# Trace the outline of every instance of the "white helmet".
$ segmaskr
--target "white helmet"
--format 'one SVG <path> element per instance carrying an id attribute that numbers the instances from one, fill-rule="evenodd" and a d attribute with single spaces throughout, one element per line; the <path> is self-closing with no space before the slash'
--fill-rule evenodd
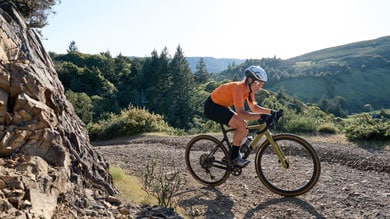
<path id="1" fill-rule="evenodd" d="M 264 69 L 259 66 L 255 66 L 253 65 L 245 69 L 245 76 L 248 77 L 252 77 L 252 79 L 261 81 L 266 82 L 267 82 L 267 74 Z"/>

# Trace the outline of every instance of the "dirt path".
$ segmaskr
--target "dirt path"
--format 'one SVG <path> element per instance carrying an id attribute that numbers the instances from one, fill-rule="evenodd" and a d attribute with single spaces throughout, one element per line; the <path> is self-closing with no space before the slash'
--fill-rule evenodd
<path id="1" fill-rule="evenodd" d="M 196 218 L 390 218 L 390 162 L 390 151 L 384 150 L 370 151 L 346 142 L 339 142 L 333 139 L 320 139 L 310 138 L 309 140 L 317 151 L 322 163 L 322 169 L 320 179 L 316 186 L 306 194 L 293 198 L 286 198 L 272 193 L 263 186 L 257 177 L 253 162 L 243 170 L 242 176 L 232 176 L 221 186 L 214 188 L 207 188 L 194 181 L 186 169 L 184 159 L 185 144 L 190 140 L 191 136 L 181 137 L 141 136 L 133 139 L 123 139 L 107 142 L 94 143 L 97 149 L 111 165 L 120 167 L 126 170 L 131 174 L 141 178 L 147 161 L 154 157 L 158 159 L 160 164 L 169 170 L 180 170 L 186 182 L 184 188 L 177 197 L 179 206 L 185 209 L 187 216 L 192 216 Z"/>

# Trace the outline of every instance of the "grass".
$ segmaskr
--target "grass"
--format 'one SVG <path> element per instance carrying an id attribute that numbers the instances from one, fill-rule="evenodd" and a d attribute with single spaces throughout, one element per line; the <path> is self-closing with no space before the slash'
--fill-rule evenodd
<path id="1" fill-rule="evenodd" d="M 152 206 L 157 205 L 158 201 L 155 197 L 149 195 L 144 191 L 142 187 L 142 183 L 134 176 L 126 174 L 124 170 L 118 167 L 111 166 L 109 171 L 113 178 L 114 185 L 119 192 L 118 198 L 123 201 L 137 205 L 143 205 L 143 204 Z M 174 208 L 177 213 L 186 219 L 189 218 L 185 213 L 184 209 L 178 207 Z"/>
<path id="2" fill-rule="evenodd" d="M 149 205 L 153 205 L 157 204 L 157 200 L 153 197 L 148 195 L 142 188 L 142 184 L 135 176 L 131 176 L 126 174 L 123 169 L 116 167 L 110 167 L 109 171 L 113 178 L 114 184 L 114 186 L 118 189 L 120 193 L 118 196 L 119 199 L 123 201 L 127 201 L 137 205 L 145 204 Z"/>

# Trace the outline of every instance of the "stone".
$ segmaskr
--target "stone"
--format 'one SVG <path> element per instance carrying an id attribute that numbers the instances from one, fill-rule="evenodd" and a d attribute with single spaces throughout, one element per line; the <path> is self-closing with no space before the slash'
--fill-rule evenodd
<path id="1" fill-rule="evenodd" d="M 121 203 L 121 201 L 117 198 L 112 196 L 108 196 L 106 199 L 106 201 L 114 205 L 120 205 Z"/>
<path id="2" fill-rule="evenodd" d="M 5 180 L 0 179 L 0 189 L 6 188 L 7 186 L 7 184 L 3 181 Z"/>
<path id="3" fill-rule="evenodd" d="M 51 218 L 54 212 L 57 205 L 57 195 L 45 194 L 36 189 L 30 189 L 30 199 L 32 207 L 37 216 L 45 218 Z"/>
<path id="4" fill-rule="evenodd" d="M 85 125 L 76 114 L 72 106 L 65 96 L 63 87 L 50 57 L 45 50 L 36 32 L 27 26 L 25 20 L 15 8 L 12 1 L 0 1 L 0 165 L 0 206 L 1 218 L 52 218 L 55 214 L 59 201 L 73 203 L 66 206 L 71 206 L 79 199 L 85 199 L 82 192 L 76 195 L 74 191 L 82 191 L 89 188 L 88 197 L 91 203 L 97 203 L 89 206 L 105 206 L 102 201 L 93 196 L 91 191 L 99 190 L 98 194 L 115 195 L 117 191 L 108 170 L 108 165 L 101 155 L 96 152 L 91 145 Z M 82 216 L 86 209 L 69 209 L 68 212 L 77 212 Z M 99 214 L 92 210 L 93 214 Z"/>

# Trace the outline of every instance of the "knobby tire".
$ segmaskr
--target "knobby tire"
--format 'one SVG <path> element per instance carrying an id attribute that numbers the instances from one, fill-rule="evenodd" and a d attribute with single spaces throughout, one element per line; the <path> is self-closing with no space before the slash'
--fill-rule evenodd
<path id="1" fill-rule="evenodd" d="M 191 175 L 198 181 L 202 184 L 208 186 L 217 186 L 223 184 L 228 178 L 230 174 L 227 164 L 223 162 L 223 158 L 228 156 L 228 151 L 221 141 L 212 136 L 208 135 L 200 135 L 195 137 L 187 144 L 185 152 L 185 160 L 187 168 Z"/>
<path id="2" fill-rule="evenodd" d="M 287 169 L 283 168 L 277 156 L 273 151 L 272 147 L 268 140 L 263 142 L 256 154 L 255 163 L 257 175 L 262 183 L 270 190 L 275 193 L 285 196 L 297 196 L 305 193 L 311 189 L 317 182 L 319 178 L 321 168 L 318 156 L 312 146 L 305 140 L 297 135 L 289 134 L 279 134 L 273 136 L 274 141 L 280 146 L 285 156 L 289 162 L 289 166 Z"/>

